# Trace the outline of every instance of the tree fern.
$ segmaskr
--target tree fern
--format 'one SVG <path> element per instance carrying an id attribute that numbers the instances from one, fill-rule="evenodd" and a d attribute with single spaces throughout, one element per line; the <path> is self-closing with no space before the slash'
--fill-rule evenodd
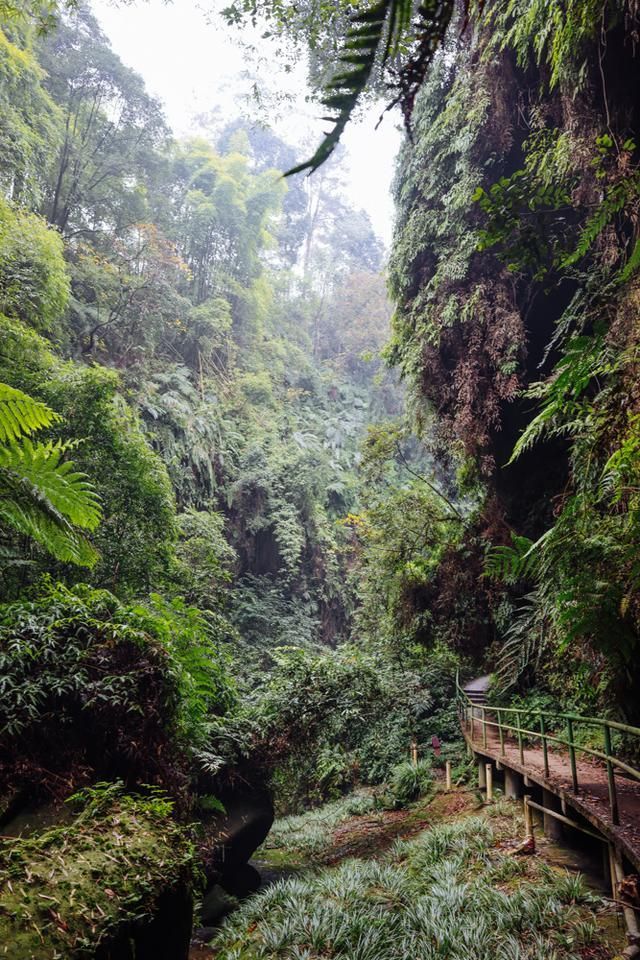
<path id="1" fill-rule="evenodd" d="M 86 538 L 80 534 L 62 517 L 55 513 L 47 514 L 45 502 L 22 503 L 0 486 L 0 525 L 7 525 L 20 534 L 36 541 L 58 560 L 88 567 L 94 566 L 98 556 L 95 550 Z M 16 562 L 16 558 L 9 553 L 10 563 Z"/>
<path id="2" fill-rule="evenodd" d="M 99 523 L 101 512 L 98 498 L 93 487 L 85 475 L 74 470 L 73 463 L 62 458 L 74 444 L 59 442 L 33 443 L 30 437 L 34 432 L 62 419 L 45 404 L 5 384 L 0 384 L 0 525 L 36 541 L 59 560 L 91 567 L 97 561 L 97 552 L 79 530 L 94 530 Z"/>
<path id="3" fill-rule="evenodd" d="M 19 478 L 23 485 L 29 484 L 33 497 L 74 525 L 91 530 L 96 528 L 100 519 L 100 509 L 96 493 L 84 474 L 74 471 L 72 462 L 61 460 L 70 445 L 61 442 L 34 444 L 26 437 L 20 445 L 15 443 L 0 447 L 0 468 Z"/>

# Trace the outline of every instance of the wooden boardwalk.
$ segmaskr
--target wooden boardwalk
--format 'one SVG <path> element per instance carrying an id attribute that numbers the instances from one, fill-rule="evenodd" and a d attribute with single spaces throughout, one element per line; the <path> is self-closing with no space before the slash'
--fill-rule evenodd
<path id="1" fill-rule="evenodd" d="M 616 826 L 612 821 L 609 803 L 607 773 L 603 764 L 588 758 L 576 760 L 578 791 L 574 792 L 569 758 L 566 750 L 548 750 L 548 776 L 545 776 L 544 758 L 541 746 L 524 745 L 521 760 L 519 744 L 513 736 L 504 735 L 504 750 L 496 729 L 486 726 L 486 739 L 478 719 L 473 726 L 473 737 L 470 729 L 463 729 L 465 739 L 475 755 L 492 761 L 498 770 L 503 769 L 514 772 L 524 780 L 523 792 L 528 792 L 526 780 L 558 798 L 560 809 L 570 817 L 573 810 L 615 847 L 619 854 L 624 856 L 636 871 L 640 872 L 640 783 L 617 773 L 615 779 L 617 791 L 620 823 Z M 493 720 L 490 707 L 485 707 L 487 720 Z"/>

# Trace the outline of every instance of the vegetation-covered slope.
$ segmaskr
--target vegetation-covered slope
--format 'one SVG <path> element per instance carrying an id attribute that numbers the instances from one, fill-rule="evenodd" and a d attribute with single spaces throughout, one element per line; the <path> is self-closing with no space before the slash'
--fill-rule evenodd
<path id="1" fill-rule="evenodd" d="M 539 2 L 488 4 L 474 35 L 448 43 L 416 101 L 414 142 L 403 149 L 396 189 L 399 217 L 389 273 L 397 308 L 388 356 L 411 384 L 418 424 L 457 475 L 458 490 L 470 503 L 465 522 L 443 538 L 441 563 L 412 585 L 415 613 L 439 608 L 452 638 L 459 632 L 497 663 L 505 686 L 532 678 L 533 669 L 556 696 L 587 707 L 617 704 L 629 717 L 636 714 L 638 620 L 637 615 L 636 391 L 638 62 L 634 39 L 635 9 L 626 3 L 558 5 Z"/>

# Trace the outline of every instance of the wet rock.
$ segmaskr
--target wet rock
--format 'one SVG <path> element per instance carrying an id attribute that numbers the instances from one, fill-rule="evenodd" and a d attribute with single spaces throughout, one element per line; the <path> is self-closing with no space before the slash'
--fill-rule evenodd
<path id="1" fill-rule="evenodd" d="M 218 925 L 220 921 L 237 907 L 239 901 L 228 892 L 219 884 L 214 884 L 206 893 L 203 899 L 200 911 L 200 920 L 202 927 L 198 928 L 198 939 L 202 940 L 203 938 L 199 932 L 204 928 L 209 929 L 213 929 Z"/>

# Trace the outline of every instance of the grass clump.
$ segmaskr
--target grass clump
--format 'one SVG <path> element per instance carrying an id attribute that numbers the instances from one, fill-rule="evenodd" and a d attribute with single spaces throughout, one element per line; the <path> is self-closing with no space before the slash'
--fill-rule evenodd
<path id="1" fill-rule="evenodd" d="M 474 817 L 435 827 L 411 841 L 397 842 L 385 860 L 347 860 L 335 869 L 281 881 L 247 903 L 227 921 L 213 942 L 220 960 L 298 960 L 320 956 L 337 960 L 405 960 L 409 957 L 434 960 L 573 960 L 595 937 L 594 908 L 597 904 L 580 879 L 529 860 L 523 868 L 510 866 L 514 861 L 496 848 L 496 826 L 488 818 Z M 517 879 L 512 889 L 504 884 Z"/>
<path id="2" fill-rule="evenodd" d="M 72 824 L 52 829 L 32 838 L 5 840 L 0 847 L 0 954 L 19 960 L 50 957 L 79 958 L 93 956 L 97 947 L 132 923 L 153 915 L 160 894 L 183 883 L 189 890 L 193 882 L 193 847 L 186 831 L 170 818 L 172 804 L 153 789 L 147 798 L 126 796 L 118 784 L 101 784 L 73 798 L 83 808 Z M 10 945 L 9 952 L 2 953 L 4 945 Z"/>
<path id="3" fill-rule="evenodd" d="M 434 785 L 433 772 L 431 762 L 424 760 L 420 760 L 415 764 L 410 761 L 406 761 L 393 768 L 389 783 L 389 792 L 394 805 L 401 806 L 428 795 L 433 791 Z"/>
<path id="4" fill-rule="evenodd" d="M 335 828 L 351 818 L 367 814 L 374 810 L 376 803 L 375 797 L 370 792 L 357 792 L 301 814 L 285 817 L 276 821 L 261 850 L 261 854 L 276 850 L 295 851 L 303 856 L 316 854 L 328 846 Z"/>

